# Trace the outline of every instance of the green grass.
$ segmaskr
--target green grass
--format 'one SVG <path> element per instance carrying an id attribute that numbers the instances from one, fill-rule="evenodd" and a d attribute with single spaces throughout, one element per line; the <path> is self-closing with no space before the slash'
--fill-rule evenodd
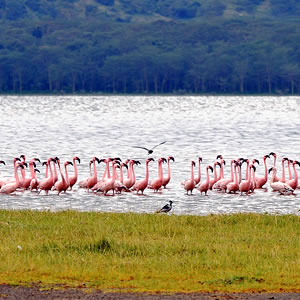
<path id="1" fill-rule="evenodd" d="M 229 292 L 254 291 L 300 291 L 300 217 L 293 215 L 277 216 L 273 215 L 243 214 L 199 216 L 184 216 L 148 214 L 128 214 L 95 213 L 67 211 L 61 212 L 9 211 L 1 210 L 0 215 L 0 283 L 29 285 L 37 283 L 46 288 L 55 285 L 62 286 L 99 288 L 107 291 L 162 292 L 227 291 Z"/>

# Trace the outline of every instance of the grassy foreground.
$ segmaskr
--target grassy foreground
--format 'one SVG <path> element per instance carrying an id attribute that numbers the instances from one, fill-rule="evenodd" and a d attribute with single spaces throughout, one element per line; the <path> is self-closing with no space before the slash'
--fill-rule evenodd
<path id="1" fill-rule="evenodd" d="M 47 288 L 57 284 L 62 286 L 99 288 L 107 291 L 166 292 L 225 291 L 229 292 L 252 291 L 300 291 L 300 217 L 293 215 L 282 216 L 247 214 L 196 216 L 186 216 L 143 214 L 86 213 L 71 211 L 58 212 L 14 211 L 0 210 L 0 283 L 15 284 L 25 284 L 38 283 Z"/>

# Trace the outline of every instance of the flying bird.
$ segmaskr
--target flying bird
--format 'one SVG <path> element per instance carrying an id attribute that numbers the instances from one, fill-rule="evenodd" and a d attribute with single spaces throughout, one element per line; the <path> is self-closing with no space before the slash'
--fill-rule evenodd
<path id="1" fill-rule="evenodd" d="M 160 209 L 155 212 L 158 213 L 168 213 L 170 210 L 171 212 L 172 206 L 173 201 L 170 200 L 169 203 L 164 206 Z"/>
<path id="2" fill-rule="evenodd" d="M 157 145 L 156 145 L 150 149 L 146 148 L 147 147 L 133 146 L 133 148 L 138 148 L 143 149 L 147 151 L 148 151 L 148 155 L 152 154 L 154 149 L 159 146 L 166 143 L 166 141 L 165 141 L 161 143 Z"/>

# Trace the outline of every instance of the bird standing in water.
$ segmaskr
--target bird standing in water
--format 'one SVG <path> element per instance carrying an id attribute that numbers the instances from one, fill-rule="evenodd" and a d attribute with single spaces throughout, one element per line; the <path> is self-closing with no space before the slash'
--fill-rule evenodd
<path id="1" fill-rule="evenodd" d="M 152 154 L 154 149 L 160 145 L 164 144 L 165 143 L 167 142 L 165 141 L 161 143 L 156 145 L 150 149 L 146 148 L 147 147 L 133 146 L 133 148 L 138 148 L 143 149 L 147 151 L 148 151 L 148 155 Z"/>
<path id="2" fill-rule="evenodd" d="M 158 213 L 168 213 L 170 210 L 171 212 L 172 206 L 173 201 L 170 200 L 169 203 L 164 206 L 160 209 L 155 212 Z"/>

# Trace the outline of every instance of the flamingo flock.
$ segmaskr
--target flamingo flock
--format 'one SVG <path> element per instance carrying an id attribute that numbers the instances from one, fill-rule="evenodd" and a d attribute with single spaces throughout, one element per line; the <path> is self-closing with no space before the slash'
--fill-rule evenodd
<path id="1" fill-rule="evenodd" d="M 75 156 L 69 161 L 61 162 L 58 157 L 50 157 L 43 163 L 37 158 L 32 158 L 28 163 L 25 154 L 13 159 L 13 176 L 9 178 L 0 178 L 0 194 L 10 194 L 26 190 L 33 192 L 48 194 L 52 192 L 59 194 L 71 191 L 75 185 L 92 193 L 105 196 L 131 192 L 137 195 L 144 195 L 145 190 L 151 190 L 155 193 L 162 192 L 167 186 L 171 180 L 171 164 L 176 161 L 171 155 L 167 158 L 160 157 L 157 161 L 157 177 L 150 179 L 150 168 L 155 168 L 155 161 L 152 157 L 145 160 L 145 174 L 142 180 L 136 180 L 135 169 L 142 162 L 132 159 L 128 159 L 123 162 L 120 157 L 100 159 L 94 156 L 89 162 L 90 176 L 78 182 L 78 165 L 81 161 L 79 157 Z M 201 169 L 203 162 L 202 157 L 198 157 L 198 169 L 195 161 L 190 161 L 190 177 L 180 183 L 188 196 L 195 190 L 199 191 L 200 195 L 208 195 L 212 192 L 233 194 L 238 193 L 248 195 L 259 189 L 265 188 L 268 182 L 273 191 L 283 195 L 293 194 L 298 187 L 298 175 L 296 167 L 300 165 L 297 160 L 291 160 L 286 157 L 281 159 L 282 177 L 278 176 L 276 164 L 277 158 L 276 153 L 272 152 L 263 156 L 264 176 L 256 177 L 256 169 L 259 165 L 259 159 L 238 158 L 230 160 L 230 174 L 225 177 L 225 159 L 222 155 L 218 155 L 215 161 L 205 167 L 205 171 L 201 177 Z M 98 178 L 98 167 L 100 163 L 104 164 L 102 176 Z M 41 168 L 45 168 L 44 175 L 38 174 Z M 7 164 L 0 159 L 0 166 Z M 72 176 L 68 175 L 72 167 Z M 167 167 L 167 172 L 162 171 Z M 163 167 L 166 162 L 167 166 Z"/>

